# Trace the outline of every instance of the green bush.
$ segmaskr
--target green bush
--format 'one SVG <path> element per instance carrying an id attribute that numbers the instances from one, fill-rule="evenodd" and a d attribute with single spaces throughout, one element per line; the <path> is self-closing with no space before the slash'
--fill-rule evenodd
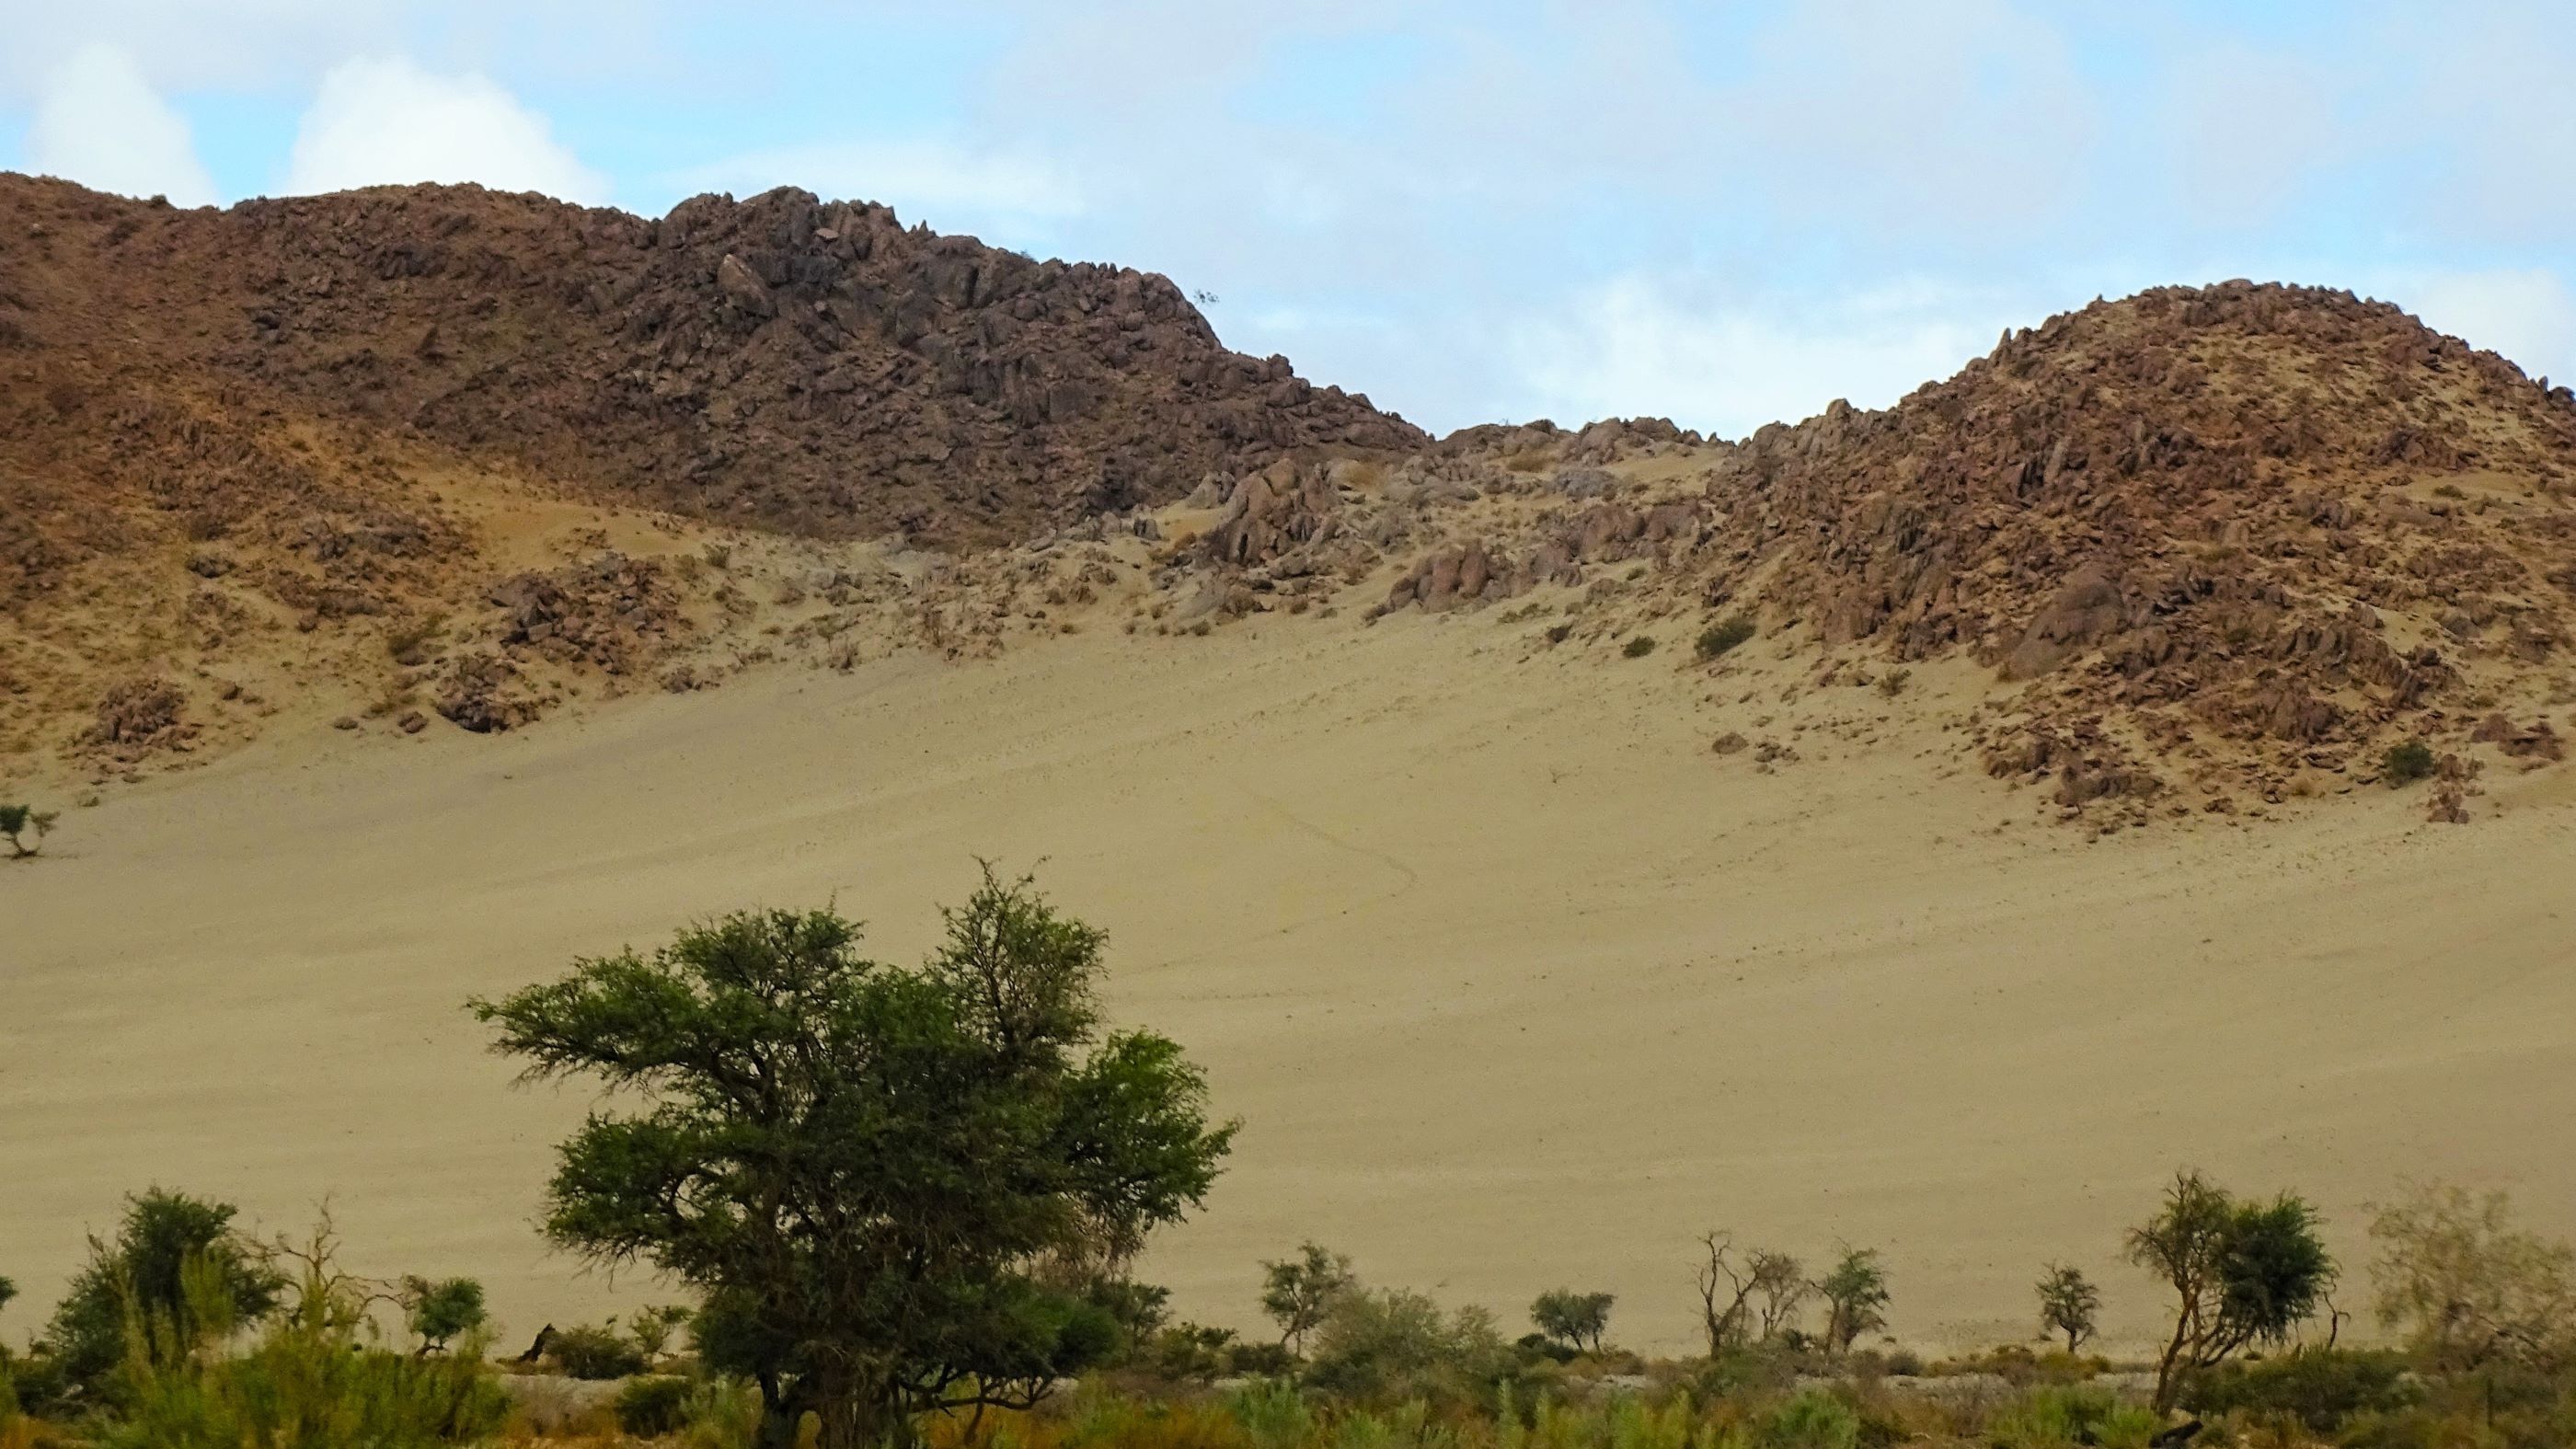
<path id="1" fill-rule="evenodd" d="M 1338 1296 L 1319 1329 L 1308 1378 L 1319 1388 L 1348 1397 L 1397 1398 L 1432 1393 L 1452 1398 L 1474 1393 L 1498 1380 L 1509 1364 L 1509 1352 L 1486 1313 L 1473 1307 L 1446 1315 L 1427 1296 L 1411 1291 L 1355 1288 Z"/>
<path id="2" fill-rule="evenodd" d="M 119 1413 L 96 1438 L 102 1449 L 263 1449 L 418 1449 L 482 1441 L 500 1428 L 509 1401 L 482 1366 L 482 1342 L 470 1339 L 454 1357 L 423 1358 L 390 1352 L 367 1340 L 366 1295 L 331 1267 L 332 1244 L 326 1227 L 297 1258 L 304 1266 L 287 1310 L 274 1316 L 251 1348 L 234 1358 L 219 1354 L 235 1327 L 233 1286 L 217 1259 L 200 1251 L 184 1267 L 187 1315 L 143 1317 L 134 1297 L 127 1298 L 128 1350 L 120 1375 Z"/>
<path id="3" fill-rule="evenodd" d="M 1656 646 L 1656 641 L 1653 636 L 1641 634 L 1630 638 L 1622 649 L 1623 656 L 1631 659 L 1644 657 L 1652 652 Z"/>
<path id="4" fill-rule="evenodd" d="M 200 1313 L 220 1305 L 225 1324 L 254 1325 L 275 1307 L 286 1283 L 233 1228 L 234 1206 L 155 1188 L 130 1198 L 117 1237 L 111 1242 L 93 1238 L 91 1261 L 76 1277 L 48 1326 L 46 1339 L 71 1390 L 89 1403 L 115 1394 L 114 1374 L 134 1350 L 157 1356 L 160 1345 L 135 1339 L 132 1329 L 138 1323 L 154 1327 L 183 1349 L 204 1336 Z M 190 1294 L 186 1280 L 193 1271 L 218 1279 L 219 1293 Z"/>
<path id="5" fill-rule="evenodd" d="M 742 1379 L 720 1376 L 699 1381 L 688 1394 L 684 1412 L 685 1423 L 681 1441 L 688 1449 L 754 1449 L 766 1413 L 763 1398 L 757 1385 Z"/>
<path id="6" fill-rule="evenodd" d="M 0 837 L 4 837 L 11 848 L 11 858 L 23 858 L 35 855 L 40 848 L 42 840 L 59 817 L 57 813 L 37 811 L 25 804 L 0 804 Z M 30 843 L 26 837 L 31 835 L 36 843 Z"/>
<path id="7" fill-rule="evenodd" d="M 2419 740 L 2410 740 L 2390 747 L 2383 755 L 2381 765 L 2382 779 L 2393 789 L 2430 777 L 2437 769 L 2437 760 L 2429 746 Z"/>
<path id="8" fill-rule="evenodd" d="M 1756 1440 L 1765 1449 L 1857 1449 L 1862 1432 L 1858 1414 L 1838 1396 L 1812 1388 L 1783 1401 L 1761 1419 Z"/>
<path id="9" fill-rule="evenodd" d="M 1737 615 L 1705 628 L 1697 638 L 1696 649 L 1699 658 L 1705 661 L 1720 657 L 1751 639 L 1757 630 L 1750 617 Z"/>
<path id="10" fill-rule="evenodd" d="M 2088 1386 L 2053 1385 L 2036 1388 L 2002 1409 L 1989 1421 L 1987 1438 L 1998 1449 L 2059 1449 L 2071 1445 L 2097 1445 L 2107 1449 L 2142 1449 L 2163 1422 L 2143 1405 L 2121 1403 L 2109 1390 Z"/>
<path id="11" fill-rule="evenodd" d="M 2408 1376 L 2406 1358 L 2398 1352 L 2306 1349 L 2263 1360 L 2229 1364 L 2195 1377 L 2185 1390 L 2187 1400 L 2206 1413 L 2242 1412 L 2295 1418 L 2313 1432 L 2326 1433 L 2361 1414 L 2389 1414 L 2415 1405 L 2421 1393 Z"/>
<path id="12" fill-rule="evenodd" d="M 621 1389 L 613 1404 L 621 1431 L 636 1438 L 658 1438 L 679 1432 L 689 1421 L 691 1386 L 687 1379 L 670 1376 L 633 1377 Z"/>
<path id="13" fill-rule="evenodd" d="M 642 1350 L 622 1336 L 613 1325 L 593 1326 L 578 1325 L 556 1332 L 546 1351 L 568 1377 L 585 1380 L 612 1380 L 640 1374 L 647 1366 Z"/>

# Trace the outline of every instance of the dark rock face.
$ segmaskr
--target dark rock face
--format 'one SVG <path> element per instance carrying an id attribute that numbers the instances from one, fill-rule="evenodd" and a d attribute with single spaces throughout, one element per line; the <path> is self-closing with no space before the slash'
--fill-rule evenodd
<path id="1" fill-rule="evenodd" d="M 1230 353 L 1176 286 L 1161 276 L 1088 263 L 1044 262 L 900 223 L 888 208 L 781 189 L 743 201 L 701 195 L 657 220 L 469 187 L 399 187 L 186 212 L 102 196 L 65 183 L 0 174 L 0 212 L 14 219 L 0 253 L 10 341 L 106 366 L 243 384 L 320 415 L 395 427 L 619 499 L 832 537 L 897 531 L 937 544 L 1002 543 L 1085 515 L 1177 499 L 1211 470 L 1237 475 L 1294 453 L 1412 449 L 1424 435 L 1358 397 L 1298 380 L 1285 360 Z"/>

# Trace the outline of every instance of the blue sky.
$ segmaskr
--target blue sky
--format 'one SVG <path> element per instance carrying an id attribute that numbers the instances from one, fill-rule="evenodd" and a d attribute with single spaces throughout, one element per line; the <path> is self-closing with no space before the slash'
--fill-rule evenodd
<path id="1" fill-rule="evenodd" d="M 0 164 L 194 204 L 397 180 L 473 180 L 653 213 L 706 189 L 748 194 L 778 183 L 891 202 L 904 217 L 1036 253 L 1143 265 L 1222 298 L 1208 310 L 1223 336 L 1443 430 L 1475 421 L 1653 412 L 1731 436 L 1847 398 L 1881 406 L 2052 311 L 2159 283 L 2250 276 L 2323 283 L 2386 297 L 2539 373 L 2576 378 L 2576 9 L 2566 0 L 2314 4 L 1811 0 L 1764 3 L 1073 3 L 836 4 L 452 0 L 0 1 Z"/>

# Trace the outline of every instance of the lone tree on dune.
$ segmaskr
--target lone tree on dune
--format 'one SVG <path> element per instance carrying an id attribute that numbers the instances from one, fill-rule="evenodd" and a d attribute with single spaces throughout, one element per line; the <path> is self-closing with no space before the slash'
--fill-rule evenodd
<path id="1" fill-rule="evenodd" d="M 2043 1337 L 2064 1333 L 2069 1355 L 2079 1352 L 2082 1342 L 2094 1335 L 2100 1303 L 2100 1292 L 2078 1268 L 2051 1263 L 2035 1286 L 2039 1304 Z"/>
<path id="2" fill-rule="evenodd" d="M 2159 1361 L 2154 1407 L 2169 1409 L 2186 1375 L 2215 1367 L 2248 1346 L 2280 1344 L 2314 1311 L 2335 1282 L 2336 1269 L 2319 1236 L 2320 1218 L 2304 1199 L 2285 1193 L 2267 1204 L 2238 1200 L 2194 1171 L 2177 1174 L 2157 1215 L 2129 1233 L 2131 1260 L 2156 1274 L 2176 1292 L 2176 1325 Z"/>
<path id="3" fill-rule="evenodd" d="M 406 1277 L 397 1296 L 408 1326 L 419 1340 L 418 1354 L 423 1357 L 445 1352 L 453 1339 L 484 1325 L 487 1320 L 485 1293 L 479 1281 L 462 1277 L 436 1281 L 416 1276 Z"/>
<path id="4" fill-rule="evenodd" d="M 1106 1310 L 1063 1285 L 1068 1261 L 1114 1276 L 1155 1226 L 1177 1220 L 1211 1185 L 1235 1128 L 1208 1122 L 1203 1078 L 1170 1040 L 1145 1032 L 1102 1034 L 1094 999 L 1104 935 L 1054 912 L 1026 879 L 1004 882 L 989 869 L 966 905 L 946 912 L 946 943 L 920 968 L 891 967 L 859 956 L 856 925 L 828 911 L 745 913 L 685 931 L 656 953 L 580 960 L 567 978 L 471 1005 L 535 1079 L 587 1075 L 643 1098 L 631 1113 L 596 1112 L 560 1150 L 544 1226 L 552 1240 L 604 1264 L 649 1261 L 707 1294 L 695 1335 L 709 1364 L 754 1376 L 765 1394 L 764 1443 L 794 1443 L 804 1413 L 818 1416 L 822 1449 L 910 1440 L 917 1413 L 1029 1404 L 1116 1343 Z"/>
<path id="5" fill-rule="evenodd" d="M 1838 1356 L 1847 1352 L 1862 1334 L 1886 1328 L 1885 1311 L 1892 1298 L 1877 1249 L 1845 1249 L 1833 1269 L 1813 1285 L 1828 1307 L 1824 1343 L 1828 1355 Z"/>
<path id="6" fill-rule="evenodd" d="M 1557 1290 L 1542 1294 L 1531 1307 L 1532 1322 L 1546 1339 L 1571 1350 L 1601 1353 L 1614 1295 L 1600 1292 L 1578 1293 L 1567 1290 Z"/>
<path id="7" fill-rule="evenodd" d="M 1759 1342 L 1767 1342 L 1794 1325 L 1812 1288 L 1795 1256 L 1767 1249 L 1749 1249 L 1739 1256 L 1730 1233 L 1712 1230 L 1701 1237 L 1705 1258 L 1695 1278 L 1703 1304 L 1703 1324 L 1710 1358 Z"/>
<path id="8" fill-rule="evenodd" d="M 1260 1306 L 1282 1329 L 1281 1346 L 1292 1353 L 1302 1353 L 1305 1335 L 1323 1322 L 1337 1298 L 1357 1285 L 1350 1259 L 1311 1241 L 1302 1244 L 1298 1258 L 1264 1262 L 1264 1287 Z"/>

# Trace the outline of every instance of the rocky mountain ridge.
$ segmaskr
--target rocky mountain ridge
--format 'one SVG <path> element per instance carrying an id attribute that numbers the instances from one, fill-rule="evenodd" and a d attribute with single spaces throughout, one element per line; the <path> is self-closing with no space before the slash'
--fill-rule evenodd
<path id="1" fill-rule="evenodd" d="M 99 760 L 112 772 L 246 738 L 290 699 L 334 698 L 345 727 L 511 729 L 582 693 L 703 688 L 741 669 L 794 660 L 841 669 L 901 648 L 966 659 L 1077 628 L 1188 636 L 1268 612 L 1383 621 L 1482 614 L 1536 651 L 1591 650 L 1697 673 L 1720 753 L 1785 766 L 1808 729 L 1860 740 L 1902 715 L 1939 731 L 1970 765 L 2099 824 L 2262 808 L 2374 778 L 2392 745 L 2425 745 L 2437 817 L 2461 818 L 2480 769 L 2554 762 L 2576 682 L 2576 395 L 2352 293 L 2246 283 L 2157 290 L 2048 319 L 1884 411 L 1834 407 L 1731 443 L 1650 419 L 1470 428 L 1435 442 L 1359 399 L 1227 351 L 1168 280 L 1111 268 L 1031 261 L 797 192 L 689 201 L 658 221 L 463 188 L 405 188 L 188 213 L 0 176 L 0 320 L 0 722 L 0 748 Z"/>

